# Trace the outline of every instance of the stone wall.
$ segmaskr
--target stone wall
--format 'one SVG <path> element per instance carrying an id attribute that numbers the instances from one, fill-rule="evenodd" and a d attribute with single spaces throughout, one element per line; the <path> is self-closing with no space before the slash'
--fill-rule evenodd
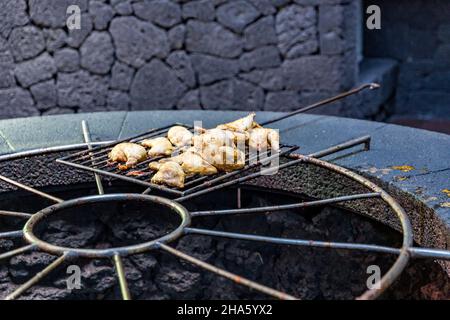
<path id="1" fill-rule="evenodd" d="M 357 0 L 29 0 L 0 0 L 0 118 L 37 115 L 111 110 L 186 109 L 289 110 L 351 87 L 357 82 L 358 66 L 356 55 Z M 68 30 L 66 8 L 75 3 L 82 11 L 80 30 Z"/>
<path id="2" fill-rule="evenodd" d="M 450 0 L 400 0 L 396 1 L 386 0 L 367 0 L 365 5 L 376 4 L 380 6 L 382 15 L 382 26 L 381 30 L 366 32 L 365 41 L 365 57 L 387 57 L 395 59 L 399 62 L 399 72 L 394 104 L 389 112 L 396 118 L 402 117 L 428 119 L 436 118 L 440 119 L 445 118 L 450 120 Z"/>

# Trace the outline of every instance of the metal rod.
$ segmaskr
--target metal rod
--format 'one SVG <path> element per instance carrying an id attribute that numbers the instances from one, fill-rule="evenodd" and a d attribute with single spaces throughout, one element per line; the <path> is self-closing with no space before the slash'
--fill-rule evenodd
<path id="1" fill-rule="evenodd" d="M 0 254 L 0 260 L 6 259 L 22 253 L 33 250 L 37 248 L 37 246 L 33 244 L 32 244 L 25 246 L 9 251 L 2 254 Z"/>
<path id="2" fill-rule="evenodd" d="M 14 217 L 25 218 L 26 219 L 31 217 L 33 215 L 31 214 L 20 212 L 8 211 L 0 210 L 0 216 L 9 216 Z"/>
<path id="3" fill-rule="evenodd" d="M 332 198 L 299 203 L 284 205 L 271 206 L 251 208 L 235 209 L 219 210 L 215 210 L 191 212 L 192 217 L 198 216 L 223 215 L 241 214 L 256 213 L 262 213 L 267 212 L 287 210 L 291 209 L 318 206 L 337 203 L 346 201 L 350 201 L 359 199 L 374 198 L 379 198 L 381 193 L 367 193 L 363 194 L 359 194 Z"/>
<path id="4" fill-rule="evenodd" d="M 273 289 L 250 280 L 239 276 L 195 258 L 162 243 L 159 243 L 159 247 L 167 252 L 172 254 L 177 257 L 187 261 L 197 266 L 231 280 L 234 282 L 248 287 L 276 298 L 284 300 L 295 300 L 299 299 L 290 295 L 277 290 Z"/>
<path id="5" fill-rule="evenodd" d="M 88 150 L 92 151 L 91 139 L 90 134 L 89 128 L 87 122 L 84 120 L 82 120 L 82 129 L 85 142 L 87 144 Z M 99 194 L 104 194 L 104 190 L 100 176 L 96 173 L 94 173 L 94 175 L 98 191 Z M 93 161 L 93 156 L 92 159 Z"/>
<path id="6" fill-rule="evenodd" d="M 335 96 L 315 103 L 297 110 L 262 123 L 260 124 L 263 126 L 277 122 L 293 116 L 297 114 L 309 111 L 316 108 L 336 101 L 344 98 L 348 96 L 353 95 L 367 88 L 371 90 L 376 89 L 380 87 L 380 85 L 376 83 L 368 83 L 360 86 L 349 91 L 339 94 Z"/>
<path id="7" fill-rule="evenodd" d="M 51 272 L 65 261 L 69 253 L 65 253 L 65 254 L 61 256 L 54 261 L 44 269 L 38 273 L 28 281 L 21 285 L 14 291 L 5 298 L 5 300 L 13 300 L 17 298 L 23 293 L 41 280 Z"/>
<path id="8" fill-rule="evenodd" d="M 291 239 L 245 234 L 219 231 L 195 228 L 185 228 L 185 234 L 192 234 L 212 236 L 242 240 L 255 241 L 275 244 L 300 246 L 352 250 L 360 250 L 374 252 L 393 254 L 401 254 L 401 249 L 385 246 L 367 244 L 320 241 L 296 239 Z M 450 260 L 450 251 L 438 249 L 412 247 L 407 250 L 410 252 L 412 258 L 434 258 L 440 260 Z"/>
<path id="9" fill-rule="evenodd" d="M 58 203 L 65 201 L 61 199 L 48 194 L 28 186 L 16 181 L 6 177 L 2 175 L 0 175 L 0 180 L 1 180 L 7 183 L 15 186 L 22 189 L 38 195 Z"/>
<path id="10" fill-rule="evenodd" d="M 23 235 L 23 231 L 21 230 L 16 230 L 18 231 L 14 231 L 4 232 L 0 233 L 0 239 L 3 238 L 17 238 L 22 236 Z"/>
<path id="11" fill-rule="evenodd" d="M 0 162 L 14 160 L 19 158 L 28 157 L 36 155 L 41 155 L 49 153 L 53 153 L 67 151 L 75 150 L 86 147 L 86 144 L 74 144 L 59 146 L 40 148 L 29 150 L 18 152 L 2 155 L 0 157 Z M 100 146 L 112 143 L 114 141 L 102 141 L 100 142 L 93 142 L 92 145 L 95 146 Z"/>
<path id="12" fill-rule="evenodd" d="M 433 258 L 439 260 L 450 260 L 450 250 L 437 249 L 431 248 L 421 248 L 413 247 L 409 249 L 412 258 Z"/>
<path id="13" fill-rule="evenodd" d="M 353 147 L 360 144 L 364 144 L 365 145 L 364 149 L 365 151 L 369 150 L 370 146 L 371 137 L 368 134 L 367 136 L 363 136 L 359 138 L 353 139 L 348 141 L 331 147 L 308 155 L 310 157 L 317 158 L 321 158 L 334 153 Z M 294 156 L 291 154 L 292 155 L 287 155 L 290 157 Z"/>
<path id="14" fill-rule="evenodd" d="M 193 228 L 186 228 L 185 230 L 186 234 L 193 234 L 213 236 L 234 239 L 254 241 L 276 244 L 315 247 L 339 249 L 359 250 L 380 252 L 394 254 L 400 254 L 400 249 L 390 247 L 366 244 L 348 243 L 336 242 L 293 239 L 289 239 L 283 238 L 262 236 L 256 235 L 235 233 L 203 229 Z"/>
<path id="15" fill-rule="evenodd" d="M 116 253 L 113 257 L 114 262 L 119 281 L 121 292 L 124 301 L 125 300 L 131 300 L 131 296 L 129 290 L 126 278 L 125 273 L 120 255 Z"/>

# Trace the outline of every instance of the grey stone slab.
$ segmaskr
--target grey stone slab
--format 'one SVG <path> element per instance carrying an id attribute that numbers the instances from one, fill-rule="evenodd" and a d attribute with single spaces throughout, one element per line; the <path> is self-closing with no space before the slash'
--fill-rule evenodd
<path id="1" fill-rule="evenodd" d="M 68 115 L 60 115 L 30 118 L 22 118 L 0 121 L 0 130 L 11 145 L 15 151 L 20 151 L 43 147 L 80 143 L 84 142 L 81 127 L 81 121 L 84 120 L 88 121 L 93 141 L 112 140 L 118 137 L 126 112 L 111 112 L 107 113 L 76 114 Z"/>

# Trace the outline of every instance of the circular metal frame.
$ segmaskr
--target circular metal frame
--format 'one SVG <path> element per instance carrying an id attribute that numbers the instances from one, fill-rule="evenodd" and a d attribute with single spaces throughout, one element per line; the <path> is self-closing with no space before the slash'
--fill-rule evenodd
<path id="1" fill-rule="evenodd" d="M 403 235 L 402 246 L 399 255 L 394 263 L 388 271 L 384 275 L 377 284 L 377 288 L 369 289 L 356 299 L 368 300 L 376 298 L 384 292 L 400 275 L 407 265 L 410 258 L 410 254 L 409 250 L 413 244 L 413 236 L 411 223 L 404 209 L 398 204 L 396 200 L 380 187 L 367 179 L 347 169 L 322 160 L 298 154 L 293 154 L 288 157 L 304 160 L 301 162 L 309 163 L 332 171 L 347 177 L 371 190 L 371 191 L 379 193 L 382 200 L 388 204 L 400 221 Z"/>
<path id="2" fill-rule="evenodd" d="M 121 256 L 143 253 L 158 247 L 160 243 L 168 243 L 174 241 L 184 234 L 184 229 L 190 225 L 191 221 L 191 217 L 187 209 L 178 203 L 162 197 L 138 194 L 122 194 L 117 194 L 99 195 L 79 198 L 66 201 L 53 205 L 42 210 L 31 216 L 24 226 L 23 231 L 23 235 L 26 241 L 33 245 L 35 245 L 43 251 L 57 255 L 67 254 L 79 257 L 96 258 L 109 258 L 117 254 Z M 34 232 L 34 228 L 47 217 L 56 214 L 62 210 L 81 206 L 82 205 L 109 202 L 114 201 L 136 201 L 161 204 L 178 214 L 181 219 L 179 226 L 174 230 L 167 234 L 159 238 L 146 242 L 134 245 L 104 249 L 81 249 L 66 247 L 55 245 L 38 238 Z"/>

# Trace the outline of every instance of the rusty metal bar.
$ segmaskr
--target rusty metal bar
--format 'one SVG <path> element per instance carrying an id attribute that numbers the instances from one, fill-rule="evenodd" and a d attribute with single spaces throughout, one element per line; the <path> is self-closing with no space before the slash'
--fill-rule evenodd
<path id="1" fill-rule="evenodd" d="M 23 231 L 21 230 L 16 230 L 18 231 L 1 232 L 0 234 L 0 238 L 17 238 L 22 236 L 23 235 Z"/>
<path id="2" fill-rule="evenodd" d="M 208 271 L 212 272 L 230 280 L 234 282 L 248 287 L 276 298 L 283 300 L 297 300 L 298 298 L 274 289 L 268 287 L 260 284 L 227 271 L 195 258 L 169 246 L 159 242 L 159 247 L 169 253 L 179 258 L 187 261 Z"/>
<path id="3" fill-rule="evenodd" d="M 325 205 L 354 200 L 372 198 L 380 198 L 381 194 L 379 193 L 367 193 L 363 194 L 359 194 L 347 196 L 344 196 L 326 199 L 297 203 L 293 204 L 272 206 L 249 208 L 238 209 L 216 210 L 190 212 L 192 217 L 202 216 L 221 215 L 247 214 L 252 213 L 260 213 L 302 208 Z"/>
<path id="4" fill-rule="evenodd" d="M 13 217 L 24 218 L 26 219 L 31 217 L 33 215 L 31 214 L 21 212 L 17 212 L 11 211 L 0 210 L 0 216 L 8 216 Z"/>
<path id="5" fill-rule="evenodd" d="M 52 271 L 60 265 L 65 261 L 69 253 L 65 253 L 65 254 L 61 256 L 54 261 L 44 269 L 38 273 L 28 281 L 21 285 L 14 291 L 5 298 L 5 300 L 13 300 L 17 298 L 26 291 L 45 277 Z"/>
<path id="6" fill-rule="evenodd" d="M 364 144 L 364 150 L 367 151 L 370 149 L 370 144 L 371 138 L 368 134 L 367 136 L 363 136 L 359 138 L 353 139 L 348 141 L 331 147 L 308 155 L 310 157 L 317 158 L 321 158 L 334 153 L 351 148 L 355 146 L 360 144 Z M 288 157 L 292 157 L 291 153 Z"/>
<path id="7" fill-rule="evenodd" d="M 284 238 L 263 236 L 247 234 L 235 233 L 211 230 L 194 228 L 185 228 L 185 234 L 192 234 L 212 236 L 219 237 L 242 240 L 255 241 L 274 244 L 299 246 L 314 247 L 337 249 L 359 250 L 370 251 L 394 254 L 400 254 L 400 249 L 384 246 L 366 244 L 323 241 L 319 241 L 298 239 L 290 239 Z"/>
<path id="8" fill-rule="evenodd" d="M 114 262 L 119 281 L 121 292 L 124 301 L 125 300 L 131 300 L 131 297 L 127 282 L 125 273 L 120 255 L 116 253 L 113 257 Z"/>
<path id="9" fill-rule="evenodd" d="M 371 90 L 376 89 L 380 87 L 380 85 L 376 83 L 367 83 L 346 92 L 342 93 L 330 98 L 317 102 L 313 104 L 291 112 L 278 117 L 267 121 L 260 124 L 263 126 L 277 122 L 301 113 L 306 112 L 319 107 L 332 103 L 336 101 L 344 98 L 348 96 L 353 95 L 367 88 Z"/>
<path id="10" fill-rule="evenodd" d="M 82 129 L 85 142 L 87 144 L 88 150 L 92 151 L 91 138 L 89 128 L 87 122 L 84 120 L 82 120 Z M 99 194 L 104 194 L 104 190 L 100 176 L 96 173 L 94 173 L 94 176 Z M 92 159 L 93 161 L 93 157 L 92 155 Z"/>
<path id="11" fill-rule="evenodd" d="M 33 244 L 32 244 L 25 246 L 9 251 L 2 254 L 0 254 L 0 260 L 6 259 L 25 252 L 33 250 L 37 248 L 37 246 Z"/>
<path id="12" fill-rule="evenodd" d="M 0 180 L 1 180 L 9 184 L 30 192 L 58 203 L 60 203 L 64 201 L 64 200 L 53 196 L 33 188 L 16 181 L 6 177 L 2 175 L 0 175 Z"/>

